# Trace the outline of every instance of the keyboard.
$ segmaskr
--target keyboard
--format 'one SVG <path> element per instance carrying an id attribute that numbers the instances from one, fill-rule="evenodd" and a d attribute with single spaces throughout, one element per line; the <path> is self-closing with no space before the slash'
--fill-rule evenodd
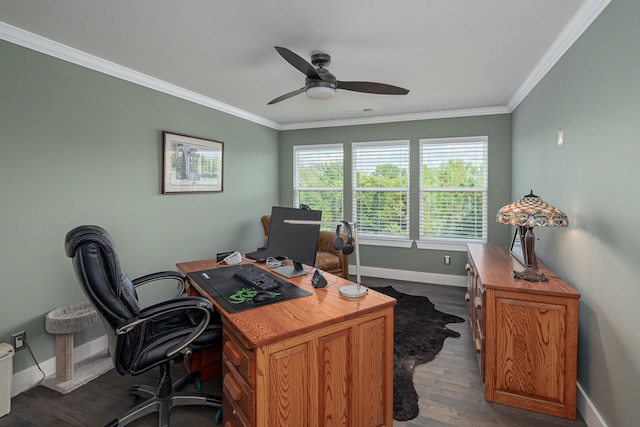
<path id="1" fill-rule="evenodd" d="M 270 290 L 275 289 L 281 286 L 281 283 L 275 279 L 259 271 L 252 269 L 247 269 L 243 268 L 234 273 L 234 277 L 236 277 L 258 289 L 266 291 Z"/>

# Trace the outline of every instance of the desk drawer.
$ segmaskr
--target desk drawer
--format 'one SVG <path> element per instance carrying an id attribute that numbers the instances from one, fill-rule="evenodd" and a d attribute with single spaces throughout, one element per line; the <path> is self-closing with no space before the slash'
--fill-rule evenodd
<path id="1" fill-rule="evenodd" d="M 235 369 L 243 379 L 251 388 L 255 388 L 255 366 L 254 353 L 246 349 L 228 334 L 224 333 L 223 355 L 227 360 Z"/>
<path id="2" fill-rule="evenodd" d="M 242 414 L 240 410 L 232 403 L 230 398 L 225 394 L 223 400 L 223 412 L 224 420 L 223 427 L 251 427 L 252 425 L 245 418 Z"/>
<path id="3" fill-rule="evenodd" d="M 236 412 L 241 412 L 245 419 L 247 419 L 249 423 L 253 423 L 254 419 L 254 411 L 255 405 L 254 392 L 242 380 L 237 377 L 236 372 L 233 368 L 229 368 L 228 361 L 225 356 L 225 372 L 223 380 L 223 388 L 224 396 L 223 401 L 226 402 L 233 403 L 235 413 Z M 224 416 L 226 421 L 228 419 L 225 412 L 223 411 Z"/>

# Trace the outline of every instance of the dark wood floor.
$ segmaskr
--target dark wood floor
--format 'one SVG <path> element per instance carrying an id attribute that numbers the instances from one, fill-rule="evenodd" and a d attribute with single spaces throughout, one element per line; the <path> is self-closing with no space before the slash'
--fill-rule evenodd
<path id="1" fill-rule="evenodd" d="M 394 427 L 491 427 L 502 426 L 525 427 L 587 427 L 579 414 L 576 422 L 487 402 L 483 399 L 483 387 L 479 377 L 479 367 L 472 344 L 469 323 L 448 324 L 448 327 L 462 334 L 460 338 L 448 338 L 435 360 L 417 368 L 413 379 L 419 396 L 420 414 L 416 419 L 405 422 L 394 421 Z M 0 426 L 13 427 L 52 426 L 98 426 L 106 424 L 131 406 L 127 389 L 130 384 L 155 384 L 156 371 L 134 377 L 122 377 L 113 370 L 65 396 L 41 386 L 29 390 L 12 399 L 11 413 L 0 419 Z M 464 299 L 464 288 L 395 281 L 384 279 L 363 278 L 363 283 L 371 287 L 392 285 L 400 292 L 429 297 L 438 310 L 466 318 L 467 310 Z M 179 407 L 172 410 L 172 424 L 178 426 L 214 426 L 215 408 Z M 203 391 L 213 394 L 220 394 L 220 380 L 216 379 L 203 383 Z M 130 426 L 135 427 L 156 427 L 157 421 L 156 415 L 149 415 Z M 185 372 L 183 365 L 175 365 L 175 379 Z"/>
<path id="2" fill-rule="evenodd" d="M 34 427 L 38 426 L 57 427 L 79 426 L 88 427 L 105 425 L 134 406 L 128 392 L 128 387 L 137 384 L 155 385 L 157 380 L 157 369 L 135 377 L 121 376 L 113 369 L 105 374 L 68 394 L 64 395 L 43 386 L 38 386 L 22 393 L 12 399 L 10 414 L 0 418 L 0 427 Z M 214 421 L 216 408 L 190 406 L 173 408 L 171 412 L 171 425 L 176 426 L 194 427 L 215 426 Z M 156 414 L 151 414 L 129 425 L 133 427 L 158 427 L 158 419 Z M 202 392 L 221 396 L 220 380 L 216 379 L 202 383 Z M 174 364 L 171 369 L 174 380 L 181 378 L 187 371 L 183 364 Z M 191 383 L 183 391 L 195 391 L 195 387 Z"/>

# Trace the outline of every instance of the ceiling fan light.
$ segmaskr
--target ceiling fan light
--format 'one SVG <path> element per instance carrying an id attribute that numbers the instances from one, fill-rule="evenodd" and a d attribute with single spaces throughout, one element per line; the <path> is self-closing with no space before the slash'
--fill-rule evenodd
<path id="1" fill-rule="evenodd" d="M 314 87 L 310 87 L 305 90 L 306 94 L 309 98 L 319 100 L 329 99 L 335 97 L 336 89 L 331 87 L 325 86 L 316 86 Z"/>

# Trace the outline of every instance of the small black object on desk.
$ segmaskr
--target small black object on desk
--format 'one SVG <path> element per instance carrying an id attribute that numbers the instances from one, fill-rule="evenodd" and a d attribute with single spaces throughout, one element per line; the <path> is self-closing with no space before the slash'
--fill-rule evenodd
<path id="1" fill-rule="evenodd" d="M 259 291 L 253 298 L 254 303 L 255 302 L 262 302 L 269 301 L 277 297 L 280 294 L 275 294 L 268 291 Z"/>

